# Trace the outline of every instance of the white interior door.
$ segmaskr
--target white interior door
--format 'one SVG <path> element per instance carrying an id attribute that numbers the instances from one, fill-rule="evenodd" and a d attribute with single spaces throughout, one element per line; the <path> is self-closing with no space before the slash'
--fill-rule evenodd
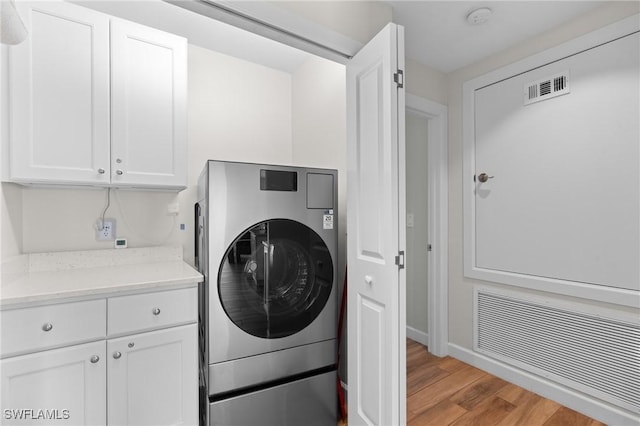
<path id="1" fill-rule="evenodd" d="M 398 254 L 405 248 L 405 184 L 404 115 L 405 96 L 403 86 L 394 81 L 394 75 L 404 68 L 404 37 L 403 28 L 390 23 L 347 64 L 347 87 L 348 229 L 348 385 L 349 424 L 389 425 L 406 423 L 405 270 L 395 262 L 397 258 L 403 265 L 405 257 Z"/>

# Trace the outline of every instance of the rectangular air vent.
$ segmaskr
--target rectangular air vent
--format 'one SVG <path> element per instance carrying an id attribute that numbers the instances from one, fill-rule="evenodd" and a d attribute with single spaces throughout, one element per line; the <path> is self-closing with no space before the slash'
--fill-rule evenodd
<path id="1" fill-rule="evenodd" d="M 589 313 L 590 308 L 577 304 L 573 307 L 557 305 L 552 299 L 537 300 L 524 295 L 518 297 L 508 294 L 499 294 L 478 288 L 475 292 L 475 333 L 474 350 L 543 377 L 549 378 L 570 387 L 636 413 L 640 412 L 640 324 L 636 321 L 627 321 Z"/>
<path id="2" fill-rule="evenodd" d="M 562 73 L 549 77 L 525 84 L 524 89 L 524 104 L 526 105 L 555 97 L 569 93 L 569 71 L 564 71 Z"/>

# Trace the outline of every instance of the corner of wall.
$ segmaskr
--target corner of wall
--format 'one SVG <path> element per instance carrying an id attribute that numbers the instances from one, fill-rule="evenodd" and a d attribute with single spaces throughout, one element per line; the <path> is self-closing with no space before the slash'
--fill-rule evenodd
<path id="1" fill-rule="evenodd" d="M 410 58 L 406 58 L 405 64 L 406 68 L 406 92 L 444 105 L 448 105 L 447 78 L 446 74 L 418 62 Z"/>

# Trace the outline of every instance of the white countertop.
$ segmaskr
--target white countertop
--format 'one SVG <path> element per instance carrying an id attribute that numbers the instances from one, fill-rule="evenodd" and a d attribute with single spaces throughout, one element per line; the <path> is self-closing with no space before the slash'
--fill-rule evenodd
<path id="1" fill-rule="evenodd" d="M 182 260 L 182 247 L 160 247 L 152 248 L 99 250 L 22 255 L 3 263 L 3 274 L 0 290 L 0 308 L 22 307 L 32 304 L 48 303 L 78 298 L 79 299 L 116 296 L 134 292 L 169 289 L 195 285 L 203 280 L 203 275 Z"/>

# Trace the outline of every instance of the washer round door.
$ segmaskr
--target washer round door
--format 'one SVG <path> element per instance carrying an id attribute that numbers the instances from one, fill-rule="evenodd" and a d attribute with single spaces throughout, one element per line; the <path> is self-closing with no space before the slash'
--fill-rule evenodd
<path id="1" fill-rule="evenodd" d="M 312 323 L 326 305 L 332 289 L 334 272 L 330 252 L 321 237 L 310 228 L 294 220 L 275 219 L 257 223 L 237 237 L 229 247 L 221 264 L 218 276 L 218 290 L 221 304 L 226 314 L 233 323 L 246 332 L 257 337 L 271 339 L 289 336 L 300 331 Z"/>

